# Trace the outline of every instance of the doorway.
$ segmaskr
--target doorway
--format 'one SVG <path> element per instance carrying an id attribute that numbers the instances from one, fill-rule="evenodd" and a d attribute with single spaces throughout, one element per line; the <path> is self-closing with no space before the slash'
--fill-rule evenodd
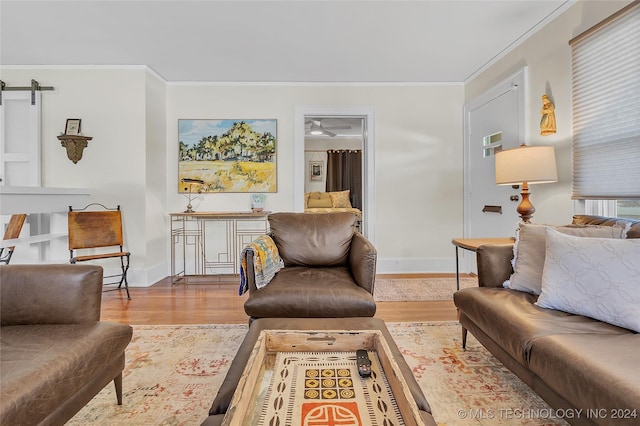
<path id="1" fill-rule="evenodd" d="M 364 106 L 296 106 L 295 120 L 294 173 L 294 211 L 304 212 L 304 197 L 306 180 L 309 180 L 309 161 L 307 157 L 312 153 L 305 153 L 305 134 L 309 129 L 309 120 L 315 120 L 322 119 L 321 124 L 328 123 L 327 127 L 347 127 L 335 125 L 329 126 L 332 122 L 323 119 L 331 120 L 335 123 L 343 122 L 352 123 L 360 120 L 362 124 L 361 132 L 362 154 L 362 233 L 367 236 L 370 241 L 375 242 L 375 186 L 374 173 L 375 169 L 374 154 L 374 113 L 372 107 Z M 347 129 L 324 129 L 331 133 L 338 134 L 337 131 Z"/>
<path id="2" fill-rule="evenodd" d="M 365 118 L 361 116 L 351 117 L 342 116 L 338 117 L 316 116 L 312 117 L 306 116 L 305 121 L 305 176 L 304 193 L 338 191 L 349 190 L 351 207 L 362 211 L 362 155 L 364 140 L 364 126 Z"/>

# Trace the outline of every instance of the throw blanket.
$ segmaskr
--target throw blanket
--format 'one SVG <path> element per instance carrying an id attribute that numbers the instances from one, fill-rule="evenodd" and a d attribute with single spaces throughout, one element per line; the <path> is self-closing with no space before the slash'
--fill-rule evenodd
<path id="1" fill-rule="evenodd" d="M 240 281 L 239 296 L 248 291 L 247 270 L 247 253 L 253 252 L 255 280 L 256 286 L 259 290 L 266 286 L 280 269 L 284 268 L 284 262 L 280 257 L 276 245 L 270 236 L 266 235 L 259 237 L 255 240 L 247 245 L 242 251 L 241 256 Z"/>

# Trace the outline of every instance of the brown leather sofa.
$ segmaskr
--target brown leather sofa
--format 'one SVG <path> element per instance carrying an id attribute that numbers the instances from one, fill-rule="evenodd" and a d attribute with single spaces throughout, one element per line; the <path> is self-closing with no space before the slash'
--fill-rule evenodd
<path id="1" fill-rule="evenodd" d="M 463 328 L 463 345 L 468 330 L 497 358 L 531 388 L 572 425 L 637 425 L 640 421 L 640 334 L 586 317 L 538 307 L 533 303 L 538 299 L 535 295 L 501 287 L 512 273 L 513 245 L 485 245 L 477 249 L 479 287 L 460 290 L 454 294 L 454 301 L 459 311 L 460 322 Z M 617 219 L 596 216 L 574 215 L 573 224 L 613 225 Z M 626 238 L 640 238 L 640 221 L 633 221 Z"/>
<path id="2" fill-rule="evenodd" d="M 0 417 L 2 425 L 61 425 L 71 418 L 90 400 L 112 380 L 115 384 L 118 405 L 122 403 L 122 374 L 125 358 L 124 352 L 132 337 L 132 327 L 122 324 L 100 321 L 103 272 L 102 267 L 87 265 L 10 265 L 0 267 L 0 316 L 1 320 L 0 369 L 1 378 Z"/>
<path id="3" fill-rule="evenodd" d="M 232 400 L 237 387 L 260 333 L 264 330 L 376 330 L 381 331 L 395 360 L 412 396 L 417 404 L 424 426 L 437 426 L 431 412 L 431 408 L 413 374 L 383 321 L 376 318 L 323 318 L 319 319 L 309 318 L 263 318 L 253 322 L 234 359 L 209 411 L 209 416 L 203 421 L 202 426 L 216 426 L 221 424 Z"/>
<path id="4" fill-rule="evenodd" d="M 275 276 L 268 285 L 260 289 L 256 288 L 253 270 L 255 260 L 250 252 L 247 258 L 249 296 L 244 305 L 245 312 L 252 318 L 357 317 L 373 317 L 376 310 L 373 294 L 376 270 L 377 251 L 365 236 L 354 231 L 355 217 L 352 213 L 275 213 L 268 216 L 270 232 L 285 266 Z"/>

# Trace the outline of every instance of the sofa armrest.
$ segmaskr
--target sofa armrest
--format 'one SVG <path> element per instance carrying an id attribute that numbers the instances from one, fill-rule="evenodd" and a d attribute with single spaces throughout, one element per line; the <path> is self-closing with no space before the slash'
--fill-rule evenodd
<path id="1" fill-rule="evenodd" d="M 508 280 L 513 271 L 511 261 L 513 258 L 513 244 L 493 244 L 489 245 L 482 245 L 478 247 L 476 252 L 478 275 L 479 287 L 502 287 L 503 282 Z"/>
<path id="2" fill-rule="evenodd" d="M 1 325 L 58 324 L 73 324 L 92 323 L 100 320 L 103 274 L 102 267 L 94 265 L 77 265 L 61 264 L 59 265 L 8 265 L 0 267 L 0 311 Z"/>
<path id="3" fill-rule="evenodd" d="M 373 294 L 376 272 L 377 251 L 373 245 L 366 237 L 361 234 L 356 232 L 353 237 L 349 253 L 349 267 L 356 283 L 361 287 Z"/>

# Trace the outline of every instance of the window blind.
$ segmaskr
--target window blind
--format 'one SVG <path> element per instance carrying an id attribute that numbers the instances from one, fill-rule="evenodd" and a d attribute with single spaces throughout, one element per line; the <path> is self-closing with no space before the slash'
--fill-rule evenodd
<path id="1" fill-rule="evenodd" d="M 572 56 L 573 145 L 573 174 L 572 199 L 640 199 L 640 2 L 636 1 L 599 25 L 570 41 Z"/>

